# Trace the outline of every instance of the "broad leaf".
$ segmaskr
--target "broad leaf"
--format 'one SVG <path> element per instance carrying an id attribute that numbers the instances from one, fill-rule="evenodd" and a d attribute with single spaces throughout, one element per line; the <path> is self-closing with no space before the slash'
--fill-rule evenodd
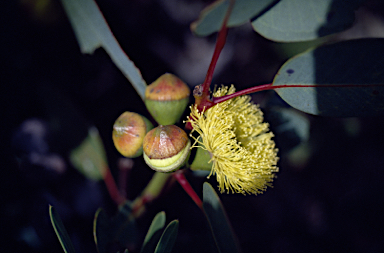
<path id="1" fill-rule="evenodd" d="M 284 42 L 291 42 L 311 40 L 342 31 L 351 26 L 354 20 L 354 12 L 359 5 L 364 1 L 362 0 L 352 0 L 348 1 L 342 0 L 281 0 L 269 10 L 252 22 L 253 29 L 270 40 Z"/>
<path id="2" fill-rule="evenodd" d="M 368 116 L 384 115 L 384 39 L 361 39 L 359 40 L 346 41 L 316 48 L 299 55 L 287 61 L 279 70 L 273 82 L 273 86 L 295 85 L 299 87 L 283 88 L 275 88 L 276 91 L 288 104 L 297 109 L 311 114 L 327 116 L 345 117 Z"/>
<path id="3" fill-rule="evenodd" d="M 229 5 L 229 0 L 218 0 L 203 10 L 200 15 L 199 19 L 192 24 L 191 28 L 194 33 L 199 36 L 206 36 L 211 34 L 211 33 L 219 31 L 224 19 L 227 10 Z M 238 26 L 250 21 L 250 19 L 259 14 L 276 0 L 236 0 L 235 4 L 227 24 L 228 27 Z"/>
<path id="4" fill-rule="evenodd" d="M 203 186 L 203 207 L 209 222 L 216 244 L 220 252 L 224 253 L 226 252 L 230 253 L 235 252 L 240 252 L 235 235 L 234 234 L 224 209 L 218 196 L 213 188 L 209 183 L 205 182 Z"/>
<path id="5" fill-rule="evenodd" d="M 279 151 L 287 152 L 291 150 L 303 142 L 305 142 L 309 139 L 310 123 L 308 117 L 303 113 L 297 110 L 290 108 L 276 106 L 271 108 L 268 108 L 265 114 L 265 121 L 269 123 L 275 135 L 275 140 L 278 144 L 279 148 Z"/>
<path id="6" fill-rule="evenodd" d="M 143 100 L 144 100 L 145 96 L 146 83 L 143 79 L 140 72 L 124 52 L 113 35 L 97 5 L 93 0 L 62 0 L 63 5 L 71 23 L 80 46 L 81 52 L 92 54 L 94 50 L 102 46 L 117 66 L 131 83 Z"/>
<path id="7" fill-rule="evenodd" d="M 143 246 L 142 247 L 141 252 L 146 252 L 150 253 L 154 252 L 154 251 L 159 240 L 161 236 L 161 230 L 164 228 L 166 219 L 165 212 L 159 212 L 154 218 L 151 224 L 144 240 Z"/>
<path id="8" fill-rule="evenodd" d="M 178 220 L 172 220 L 174 221 L 170 222 L 164 231 L 158 243 L 154 252 L 157 253 L 170 253 L 176 240 L 177 235 L 178 231 L 178 224 L 179 224 Z"/>
<path id="9" fill-rule="evenodd" d="M 105 174 L 107 166 L 108 168 L 107 160 L 103 144 L 100 136 L 96 128 L 94 127 L 89 129 L 88 136 L 84 140 L 78 147 L 71 151 L 70 156 L 70 160 L 74 167 L 82 173 L 88 178 L 95 180 L 99 180 L 103 178 Z"/>
<path id="10" fill-rule="evenodd" d="M 52 206 L 49 206 L 49 213 L 51 221 L 52 224 L 56 234 L 61 244 L 64 251 L 64 252 L 69 253 L 75 253 L 74 247 L 66 230 L 59 215 L 56 211 Z"/>

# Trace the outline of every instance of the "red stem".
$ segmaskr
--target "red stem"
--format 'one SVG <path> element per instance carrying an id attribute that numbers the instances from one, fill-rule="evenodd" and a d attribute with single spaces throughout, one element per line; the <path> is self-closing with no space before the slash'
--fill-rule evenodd
<path id="1" fill-rule="evenodd" d="M 219 97 L 214 97 L 212 102 L 214 103 L 212 104 L 217 104 L 233 98 L 239 96 L 248 94 L 260 91 L 269 90 L 277 88 L 282 88 L 278 86 L 272 86 L 272 83 L 268 84 L 265 84 L 252 87 L 236 92 L 232 94 Z"/>
<path id="2" fill-rule="evenodd" d="M 199 197 L 193 189 L 187 180 L 185 176 L 182 171 L 178 171 L 174 173 L 173 172 L 173 176 L 179 183 L 186 192 L 192 199 L 201 210 L 203 210 L 203 207 L 202 202 Z"/>
<path id="3" fill-rule="evenodd" d="M 269 90 L 273 90 L 281 88 L 297 88 L 314 87 L 318 87 L 322 88 L 327 87 L 341 87 L 339 86 L 348 87 L 362 87 L 373 86 L 377 86 L 377 84 L 359 85 L 343 85 L 333 84 L 311 85 L 274 85 L 271 83 L 269 84 L 265 84 L 252 87 L 236 92 L 232 94 L 219 97 L 214 97 L 212 100 L 212 106 L 216 104 L 220 103 L 238 96 L 244 95 L 261 91 Z M 211 106 L 207 107 L 205 109 L 209 109 Z"/>
<path id="4" fill-rule="evenodd" d="M 221 52 L 225 44 L 228 30 L 227 25 L 228 21 L 234 5 L 235 0 L 230 0 L 229 6 L 228 8 L 221 27 L 219 32 L 217 41 L 210 65 L 207 72 L 206 78 L 201 86 L 201 90 L 200 94 L 196 94 L 195 98 L 198 110 L 202 111 L 204 107 L 211 107 L 210 95 L 209 88 L 212 81 L 214 70 Z"/>
<path id="5" fill-rule="evenodd" d="M 125 202 L 126 200 L 120 193 L 117 186 L 109 167 L 107 167 L 106 170 L 106 172 L 103 178 L 110 196 L 114 202 L 118 205 L 119 205 Z"/>

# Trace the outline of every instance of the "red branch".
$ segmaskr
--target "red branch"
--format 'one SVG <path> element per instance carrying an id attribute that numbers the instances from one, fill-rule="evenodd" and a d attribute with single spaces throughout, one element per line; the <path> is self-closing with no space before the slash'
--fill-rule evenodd
<path id="1" fill-rule="evenodd" d="M 103 178 L 110 196 L 117 205 L 119 205 L 125 202 L 126 200 L 120 193 L 117 186 L 109 167 L 107 167 L 106 170 L 104 177 L 105 178 Z"/>
<path id="2" fill-rule="evenodd" d="M 195 87 L 194 93 L 195 99 L 195 103 L 199 111 L 202 111 L 204 107 L 210 107 L 213 105 L 210 99 L 210 93 L 209 88 L 212 81 L 214 70 L 221 52 L 226 42 L 227 33 L 228 31 L 227 24 L 234 5 L 235 0 L 230 0 L 229 6 L 228 8 L 221 27 L 219 32 L 217 41 L 210 65 L 208 69 L 206 77 L 202 85 Z"/>
<path id="3" fill-rule="evenodd" d="M 201 199 L 199 197 L 193 189 L 187 180 L 185 176 L 182 171 L 178 171 L 174 173 L 173 172 L 173 176 L 179 183 L 186 192 L 189 195 L 199 208 L 203 210 L 203 207 Z"/>
<path id="4" fill-rule="evenodd" d="M 265 84 L 256 86 L 233 93 L 234 94 L 227 95 L 220 97 L 214 97 L 212 101 L 212 106 L 214 105 L 225 101 L 231 99 L 235 97 L 244 95 L 261 91 L 269 90 L 273 90 L 283 88 L 305 88 L 312 87 L 316 88 L 335 87 L 346 87 L 344 88 L 350 87 L 348 88 L 355 87 L 374 87 L 379 85 L 381 84 L 363 84 L 359 85 L 335 84 L 311 85 L 274 85 L 272 83 L 268 84 Z M 210 107 L 206 107 L 206 110 L 210 108 L 211 106 Z"/>

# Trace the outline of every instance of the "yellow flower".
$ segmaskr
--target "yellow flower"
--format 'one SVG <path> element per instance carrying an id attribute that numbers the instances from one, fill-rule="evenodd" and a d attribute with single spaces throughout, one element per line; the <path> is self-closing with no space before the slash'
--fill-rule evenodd
<path id="1" fill-rule="evenodd" d="M 204 112 L 199 112 L 196 107 L 191 107 L 191 115 L 187 121 L 191 123 L 193 130 L 199 133 L 201 138 L 192 137 L 196 140 L 192 147 L 199 147 L 207 150 L 210 154 L 213 165 L 208 178 L 212 175 L 216 175 L 221 193 L 226 192 L 249 194 L 256 194 L 261 193 L 266 190 L 267 186 L 271 186 L 274 177 L 274 173 L 279 170 L 276 166 L 278 159 L 274 141 L 272 139 L 273 133 L 268 131 L 268 123 L 263 123 L 263 114 L 257 105 L 250 103 L 251 96 L 240 96 L 215 105 Z M 231 88 L 223 87 L 214 92 L 213 96 L 218 97 L 234 93 L 235 89 L 232 84 Z"/>

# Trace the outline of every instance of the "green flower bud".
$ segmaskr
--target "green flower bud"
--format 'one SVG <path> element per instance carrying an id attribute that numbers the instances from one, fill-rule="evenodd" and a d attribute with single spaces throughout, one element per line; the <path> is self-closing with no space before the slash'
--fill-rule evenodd
<path id="1" fill-rule="evenodd" d="M 184 130 L 174 125 L 169 125 L 165 126 L 161 125 L 148 132 L 144 139 L 143 147 L 144 151 L 144 159 L 148 166 L 157 171 L 162 172 L 171 172 L 175 171 L 184 165 L 190 152 L 191 143 Z"/>
<path id="2" fill-rule="evenodd" d="M 191 165 L 190 164 L 190 169 L 195 171 L 202 170 L 207 171 L 211 171 L 212 167 L 211 157 L 210 153 L 206 150 L 202 148 L 197 148 L 196 154 L 194 159 Z"/>
<path id="3" fill-rule="evenodd" d="M 162 125 L 170 125 L 174 124 L 179 120 L 183 113 L 189 101 L 190 90 L 188 86 L 180 79 L 172 74 L 166 73 L 159 77 L 156 81 L 151 84 L 146 88 L 145 97 L 145 104 L 148 110 L 157 122 Z"/>
<path id="4" fill-rule="evenodd" d="M 139 114 L 132 112 L 125 112 L 121 114 L 115 122 L 113 128 L 112 138 L 115 146 L 119 153 L 126 157 L 133 158 L 139 156 L 143 153 L 143 141 L 146 134 L 153 126 L 149 120 Z"/>

